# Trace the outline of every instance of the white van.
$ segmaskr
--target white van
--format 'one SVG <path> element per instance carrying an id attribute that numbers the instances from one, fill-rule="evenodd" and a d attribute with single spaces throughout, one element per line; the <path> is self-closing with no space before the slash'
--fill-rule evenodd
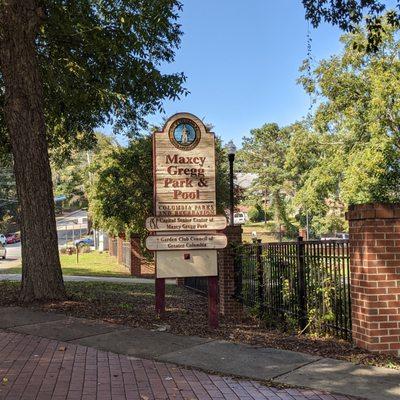
<path id="1" fill-rule="evenodd" d="M 234 213 L 234 224 L 237 225 L 245 224 L 246 222 L 246 214 L 242 212 L 236 212 L 238 213 Z"/>
<path id="2" fill-rule="evenodd" d="M 0 243 L 4 246 L 6 245 L 7 241 L 6 236 L 2 234 L 0 234 Z"/>

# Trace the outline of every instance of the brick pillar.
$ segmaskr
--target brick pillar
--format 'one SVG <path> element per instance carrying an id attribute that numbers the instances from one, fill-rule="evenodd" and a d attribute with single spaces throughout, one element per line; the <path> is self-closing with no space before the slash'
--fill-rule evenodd
<path id="1" fill-rule="evenodd" d="M 361 347 L 374 352 L 400 355 L 400 204 L 369 204 L 351 206 L 347 215 L 349 223 L 352 318 L 353 339 L 356 346 Z"/>
<path id="2" fill-rule="evenodd" d="M 242 244 L 242 227 L 240 226 L 228 226 L 224 231 L 228 239 L 228 246 L 224 249 L 218 252 L 219 289 L 219 301 L 220 313 L 223 315 L 233 315 L 242 310 L 242 305 L 234 299 L 235 285 L 234 262 L 234 244 Z"/>
<path id="3" fill-rule="evenodd" d="M 115 256 L 115 254 L 113 254 L 113 248 L 114 250 L 113 243 L 114 237 L 110 235 L 108 239 L 109 243 L 109 255 L 111 256 Z"/>
<path id="4" fill-rule="evenodd" d="M 177 286 L 183 287 L 185 282 L 185 278 L 177 278 L 176 281 Z"/>
<path id="5" fill-rule="evenodd" d="M 125 239 L 125 235 L 124 233 L 120 233 L 117 239 L 117 262 L 120 264 L 122 264 L 123 260 L 123 243 Z"/>
<path id="6" fill-rule="evenodd" d="M 307 230 L 305 228 L 301 228 L 300 230 L 299 228 L 299 237 L 301 237 L 305 240 L 308 240 L 307 234 Z"/>
<path id="7" fill-rule="evenodd" d="M 141 271 L 142 255 L 140 243 L 140 236 L 138 235 L 131 235 L 131 275 L 134 276 L 141 276 Z"/>

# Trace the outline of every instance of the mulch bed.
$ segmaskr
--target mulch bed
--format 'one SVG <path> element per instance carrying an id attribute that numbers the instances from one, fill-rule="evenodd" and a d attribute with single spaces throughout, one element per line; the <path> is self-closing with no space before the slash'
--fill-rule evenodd
<path id="1" fill-rule="evenodd" d="M 57 311 L 72 316 L 103 320 L 112 323 L 163 331 L 165 330 L 177 334 L 199 336 L 210 338 L 224 339 L 229 341 L 302 352 L 318 356 L 340 359 L 366 365 L 373 365 L 400 369 L 400 358 L 373 354 L 361 349 L 355 348 L 348 342 L 330 337 L 324 337 L 308 335 L 298 335 L 267 328 L 254 317 L 244 314 L 235 318 L 221 318 L 220 327 L 216 330 L 208 329 L 207 304 L 206 298 L 183 288 L 167 285 L 166 296 L 167 309 L 165 317 L 161 320 L 156 315 L 154 309 L 154 288 L 152 284 L 118 284 L 95 282 L 67 282 L 68 301 L 24 305 L 32 308 L 50 311 Z M 0 282 L 0 306 L 23 305 L 18 301 L 19 283 Z"/>

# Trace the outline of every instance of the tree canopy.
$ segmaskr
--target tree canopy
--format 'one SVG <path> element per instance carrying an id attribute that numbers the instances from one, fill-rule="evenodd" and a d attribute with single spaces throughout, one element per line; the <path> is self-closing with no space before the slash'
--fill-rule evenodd
<path id="1" fill-rule="evenodd" d="M 82 0 L 71 2 L 53 0 L 43 3 L 44 19 L 37 36 L 37 49 L 43 82 L 47 130 L 48 136 L 51 146 L 58 147 L 72 144 L 81 148 L 90 147 L 95 137 L 93 131 L 97 127 L 107 123 L 112 123 L 115 131 L 124 131 L 132 136 L 137 128 L 145 124 L 144 117 L 162 108 L 164 98 L 175 99 L 186 92 L 182 87 L 185 78 L 182 73 L 165 74 L 160 71 L 160 64 L 173 61 L 175 50 L 179 45 L 181 32 L 178 17 L 182 6 L 178 0 L 159 1 L 124 0 L 120 1 Z"/>
<path id="2" fill-rule="evenodd" d="M 314 27 L 318 27 L 322 20 L 337 26 L 341 29 L 347 32 L 355 32 L 357 28 L 362 22 L 364 17 L 366 18 L 366 25 L 368 33 L 366 46 L 360 46 L 369 52 L 378 50 L 379 46 L 382 43 L 385 32 L 384 20 L 393 28 L 400 28 L 400 17 L 399 10 L 394 9 L 388 9 L 384 1 L 378 0 L 301 0 L 306 10 L 306 18 L 312 23 Z M 400 1 L 397 0 L 397 9 L 400 7 Z M 355 47 L 360 47 L 358 43 L 354 43 Z"/>

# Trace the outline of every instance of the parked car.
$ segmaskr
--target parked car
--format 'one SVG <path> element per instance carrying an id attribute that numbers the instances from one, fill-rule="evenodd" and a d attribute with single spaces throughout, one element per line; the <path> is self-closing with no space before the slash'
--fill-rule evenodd
<path id="1" fill-rule="evenodd" d="M 237 225 L 245 224 L 246 222 L 246 214 L 242 212 L 236 212 L 238 213 L 234 213 L 234 224 Z"/>
<path id="2" fill-rule="evenodd" d="M 321 240 L 347 240 L 349 239 L 349 235 L 348 233 L 340 232 L 338 233 L 325 235 L 321 235 Z"/>
<path id="3" fill-rule="evenodd" d="M 6 236 L 2 234 L 0 234 L 0 243 L 4 246 L 6 245 L 7 241 Z"/>
<path id="4" fill-rule="evenodd" d="M 0 258 L 4 259 L 2 260 L 6 259 L 7 252 L 6 248 L 4 244 L 0 243 Z"/>
<path id="5" fill-rule="evenodd" d="M 11 233 L 6 235 L 6 242 L 7 244 L 11 244 L 16 243 L 20 241 L 19 236 L 19 235 L 15 233 Z"/>
<path id="6" fill-rule="evenodd" d="M 74 243 L 75 246 L 94 246 L 94 242 L 92 238 L 86 237 L 88 238 L 83 238 L 75 240 Z"/>

